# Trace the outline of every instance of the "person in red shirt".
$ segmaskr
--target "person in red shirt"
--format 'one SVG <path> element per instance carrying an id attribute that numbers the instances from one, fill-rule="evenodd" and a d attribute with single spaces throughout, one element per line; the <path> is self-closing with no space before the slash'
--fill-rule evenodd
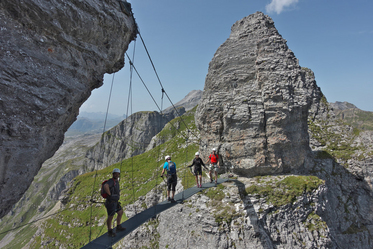
<path id="1" fill-rule="evenodd" d="M 215 173 L 215 183 L 217 183 L 217 168 L 220 168 L 219 163 L 219 157 L 217 153 L 215 148 L 212 149 L 212 154 L 209 155 L 209 160 L 210 164 L 209 169 L 210 182 L 212 183 L 213 179 L 212 178 L 212 171 L 216 172 Z"/>

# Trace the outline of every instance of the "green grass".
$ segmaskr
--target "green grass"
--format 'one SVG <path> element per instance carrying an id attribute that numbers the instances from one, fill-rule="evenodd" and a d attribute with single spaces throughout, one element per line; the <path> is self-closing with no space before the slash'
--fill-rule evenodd
<path id="1" fill-rule="evenodd" d="M 342 120 L 348 124 L 356 129 L 361 130 L 373 130 L 373 112 L 365 111 L 358 109 L 354 108 L 350 108 L 350 109 L 343 110 L 339 110 L 335 111 L 336 113 L 336 117 Z"/>
<path id="2" fill-rule="evenodd" d="M 353 129 L 352 132 L 347 129 L 342 131 L 338 134 L 331 130 L 332 126 L 328 125 L 323 122 L 316 123 L 308 119 L 308 126 L 311 132 L 310 135 L 320 143 L 320 145 L 326 147 L 322 150 L 326 153 L 317 154 L 316 158 L 320 159 L 329 158 L 331 157 L 336 159 L 340 159 L 346 161 L 352 158 L 355 152 L 360 147 L 355 147 L 351 146 L 353 139 L 361 132 L 357 129 Z M 342 121 L 338 121 L 341 128 L 346 125 Z"/>
<path id="3" fill-rule="evenodd" d="M 269 183 L 262 185 L 252 185 L 245 189 L 246 193 L 250 195 L 257 194 L 266 199 L 266 201 L 277 207 L 291 203 L 295 201 L 297 196 L 301 196 L 302 194 L 310 192 L 318 188 L 318 186 L 325 182 L 315 176 L 289 176 L 284 179 L 280 181 L 273 183 Z"/>
<path id="4" fill-rule="evenodd" d="M 222 201 L 225 196 L 223 189 L 226 187 L 222 184 L 220 184 L 215 187 L 203 191 L 203 192 L 206 196 L 210 198 L 208 205 L 210 207 L 214 209 L 213 215 L 215 219 L 219 226 L 223 224 L 223 222 L 226 222 L 229 227 L 232 221 L 232 220 L 240 216 L 240 214 L 236 212 L 235 206 L 231 206 L 228 202 L 228 204 L 222 203 Z"/>
<path id="5" fill-rule="evenodd" d="M 325 221 L 323 221 L 321 217 L 312 211 L 307 217 L 307 218 L 303 223 L 307 228 L 309 232 L 324 230 L 328 229 L 327 228 L 327 225 Z"/>

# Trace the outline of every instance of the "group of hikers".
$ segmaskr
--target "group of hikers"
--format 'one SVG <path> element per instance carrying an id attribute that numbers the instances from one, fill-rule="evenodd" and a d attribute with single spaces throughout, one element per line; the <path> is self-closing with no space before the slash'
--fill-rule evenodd
<path id="1" fill-rule="evenodd" d="M 119 200 L 120 194 L 119 183 L 120 169 L 115 168 L 112 173 L 113 177 L 102 184 L 102 189 L 101 191 L 104 197 L 106 197 L 105 206 L 107 210 L 108 217 L 107 221 L 108 235 L 110 237 L 115 237 L 116 235 L 112 227 L 112 223 L 115 213 L 117 213 L 117 222 L 116 231 L 123 231 L 127 228 L 121 227 L 121 219 L 123 214 L 123 210 L 120 204 Z M 213 148 L 212 152 L 209 156 L 209 168 L 207 168 L 200 156 L 199 152 L 196 152 L 192 163 L 193 164 L 187 167 L 194 167 L 194 173 L 197 185 L 198 188 L 202 188 L 202 166 L 209 171 L 210 183 L 214 182 L 212 174 L 214 171 L 215 180 L 215 184 L 217 184 L 217 179 L 218 175 L 217 172 L 219 167 L 219 157 L 217 153 L 215 148 Z M 163 177 L 166 172 L 167 180 L 167 200 L 172 203 L 176 202 L 174 199 L 177 182 L 176 166 L 175 162 L 171 161 L 171 156 L 167 155 L 165 158 L 165 162 L 162 170 L 161 177 Z"/>

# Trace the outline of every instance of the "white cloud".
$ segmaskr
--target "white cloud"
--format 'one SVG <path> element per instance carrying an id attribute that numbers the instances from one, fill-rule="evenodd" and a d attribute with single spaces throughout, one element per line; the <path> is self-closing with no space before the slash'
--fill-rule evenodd
<path id="1" fill-rule="evenodd" d="M 298 0 L 272 0 L 272 2 L 266 5 L 266 10 L 268 13 L 272 13 L 277 12 L 275 13 L 280 14 L 284 9 L 285 8 L 295 4 L 298 3 Z"/>

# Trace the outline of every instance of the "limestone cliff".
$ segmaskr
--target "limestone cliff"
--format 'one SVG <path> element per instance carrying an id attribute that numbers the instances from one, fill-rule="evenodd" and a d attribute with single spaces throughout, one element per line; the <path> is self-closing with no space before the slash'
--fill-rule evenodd
<path id="1" fill-rule="evenodd" d="M 302 167 L 309 152 L 309 142 L 307 128 L 308 111 L 313 101 L 321 98 L 321 94 L 313 76 L 299 66 L 298 61 L 291 50 L 287 47 L 286 42 L 277 31 L 271 18 L 259 12 L 238 21 L 234 24 L 229 38 L 219 47 L 210 63 L 204 89 L 203 96 L 196 113 L 196 123 L 201 132 L 201 145 L 200 149 L 203 155 L 208 155 L 215 146 L 221 157 L 221 163 L 229 167 L 234 167 L 235 172 L 248 176 L 252 175 L 287 172 Z"/>
<path id="2" fill-rule="evenodd" d="M 155 111 L 144 111 L 133 114 L 121 122 L 116 126 L 103 134 L 99 143 L 88 151 L 86 156 L 87 160 L 85 164 L 89 171 L 97 169 L 102 169 L 108 166 L 144 152 L 151 142 L 153 137 L 161 131 L 167 123 L 179 115 L 183 115 L 185 112 L 185 108 L 181 107 L 176 110 L 173 110 L 161 115 L 161 114 Z"/>
<path id="3" fill-rule="evenodd" d="M 92 90 L 103 85 L 103 74 L 117 72 L 124 64 L 124 53 L 136 34 L 136 24 L 131 14 L 121 8 L 119 1 L 113 0 L 103 1 L 99 0 L 71 1 L 56 0 L 52 1 L 37 1 L 1 0 L 0 8 L 0 117 L 0 217 L 4 216 L 21 197 L 28 187 L 44 161 L 53 155 L 63 141 L 64 133 L 75 120 L 80 106 L 89 97 Z"/>

